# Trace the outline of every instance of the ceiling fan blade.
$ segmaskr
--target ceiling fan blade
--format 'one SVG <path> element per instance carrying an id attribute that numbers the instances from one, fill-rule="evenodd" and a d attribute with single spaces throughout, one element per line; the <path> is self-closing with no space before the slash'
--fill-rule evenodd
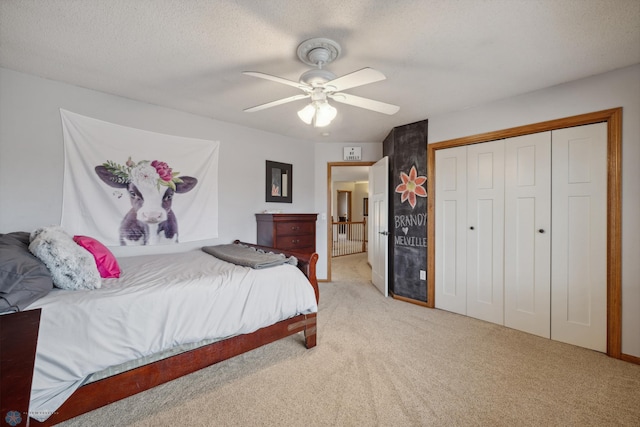
<path id="1" fill-rule="evenodd" d="M 272 107 L 280 105 L 302 99 L 309 98 L 311 94 L 300 94 L 278 100 L 267 103 L 244 109 L 245 112 L 253 112 L 258 111 Z"/>
<path id="2" fill-rule="evenodd" d="M 248 71 L 244 71 L 243 74 L 272 81 L 298 88 L 305 91 L 311 89 L 309 86 L 303 83 L 294 81 L 279 77 L 259 72 Z"/>
<path id="3" fill-rule="evenodd" d="M 333 92 L 341 91 L 360 86 L 372 83 L 386 79 L 385 75 L 379 71 L 368 67 L 345 75 L 332 80 L 324 84 L 324 87 Z"/>
<path id="4" fill-rule="evenodd" d="M 392 115 L 399 111 L 400 107 L 398 106 L 382 102 L 345 93 L 335 93 L 333 94 L 329 94 L 328 97 L 338 102 L 362 108 L 370 110 L 389 115 Z"/>

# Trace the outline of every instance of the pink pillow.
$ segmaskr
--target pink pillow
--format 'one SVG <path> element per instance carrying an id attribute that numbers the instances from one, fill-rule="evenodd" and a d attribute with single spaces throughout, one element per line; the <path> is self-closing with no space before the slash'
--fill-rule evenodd
<path id="1" fill-rule="evenodd" d="M 120 278 L 120 268 L 114 255 L 101 243 L 97 240 L 86 236 L 77 235 L 72 238 L 76 243 L 91 253 L 95 260 L 99 272 L 102 278 Z"/>

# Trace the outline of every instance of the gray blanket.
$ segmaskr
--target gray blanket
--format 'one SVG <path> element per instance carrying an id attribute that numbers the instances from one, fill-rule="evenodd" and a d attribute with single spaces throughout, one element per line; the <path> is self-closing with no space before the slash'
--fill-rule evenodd
<path id="1" fill-rule="evenodd" d="M 237 244 L 227 244 L 226 245 L 206 246 L 202 247 L 203 251 L 220 259 L 231 263 L 256 269 L 261 269 L 281 265 L 286 263 L 294 265 L 297 265 L 297 259 L 293 256 L 288 258 L 282 254 L 269 253 L 248 246 Z"/>

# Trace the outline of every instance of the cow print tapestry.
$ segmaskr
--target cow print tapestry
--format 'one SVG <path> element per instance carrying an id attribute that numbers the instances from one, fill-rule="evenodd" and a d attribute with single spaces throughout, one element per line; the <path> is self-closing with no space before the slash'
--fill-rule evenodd
<path id="1" fill-rule="evenodd" d="M 87 117 L 61 109 L 64 144 L 64 170 L 62 227 L 71 234 L 92 236 L 108 246 L 172 244 L 218 237 L 218 164 L 219 142 L 168 135 L 118 125 Z"/>

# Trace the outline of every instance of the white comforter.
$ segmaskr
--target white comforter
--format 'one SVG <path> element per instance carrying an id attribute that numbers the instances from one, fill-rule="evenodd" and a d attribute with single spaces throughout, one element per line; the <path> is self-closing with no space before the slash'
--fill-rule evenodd
<path id="1" fill-rule="evenodd" d="M 230 264 L 200 251 L 176 254 L 140 256 L 118 259 L 122 272 L 120 279 L 104 279 L 101 289 L 88 291 L 55 290 L 27 308 L 42 308 L 42 312 L 30 405 L 31 416 L 43 422 L 52 413 L 94 372 L 183 344 L 196 342 L 206 339 L 221 339 L 240 334 L 248 333 L 293 316 L 317 311 L 314 291 L 305 276 L 294 266 L 286 265 L 260 270 Z"/>

